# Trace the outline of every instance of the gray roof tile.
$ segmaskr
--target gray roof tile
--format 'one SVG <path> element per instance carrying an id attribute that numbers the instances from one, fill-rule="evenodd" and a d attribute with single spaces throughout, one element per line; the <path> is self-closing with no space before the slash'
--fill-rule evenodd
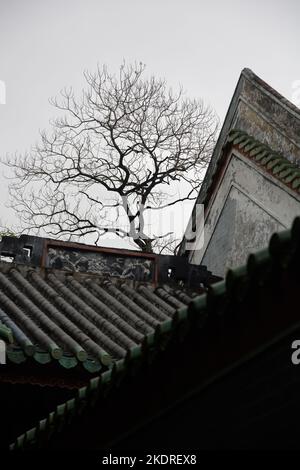
<path id="1" fill-rule="evenodd" d="M 125 359 L 133 354 L 136 347 L 144 347 L 147 342 L 154 341 L 156 330 L 163 323 L 175 317 L 177 310 L 189 303 L 192 298 L 179 289 L 161 287 L 155 288 L 145 284 L 128 284 L 123 281 L 111 281 L 96 275 L 69 273 L 63 271 L 47 270 L 19 265 L 0 264 L 0 322 L 12 332 L 13 344 L 8 346 L 8 359 L 13 362 L 20 363 L 31 357 L 40 363 L 47 363 L 53 360 L 68 368 L 82 363 L 86 369 L 90 370 L 89 362 L 98 363 L 99 367 L 109 366 L 121 359 Z"/>

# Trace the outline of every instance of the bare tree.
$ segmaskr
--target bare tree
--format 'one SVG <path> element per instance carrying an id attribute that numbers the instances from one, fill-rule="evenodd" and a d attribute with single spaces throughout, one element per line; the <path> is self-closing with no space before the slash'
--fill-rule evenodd
<path id="1" fill-rule="evenodd" d="M 127 66 L 123 64 L 116 75 L 110 73 L 106 67 L 98 68 L 96 73 L 85 72 L 87 87 L 77 99 L 72 89 L 62 91 L 60 99 L 51 100 L 53 105 L 65 115 L 52 122 L 52 133 L 41 132 L 41 143 L 30 153 L 7 158 L 6 164 L 13 169 L 15 179 L 10 188 L 12 206 L 20 217 L 25 230 L 45 231 L 48 235 L 58 237 L 81 237 L 94 233 L 96 245 L 103 234 L 112 233 L 122 237 L 129 237 L 142 251 L 152 251 L 159 238 L 170 237 L 170 233 L 159 235 L 148 233 L 145 220 L 148 213 L 176 205 L 181 202 L 195 198 L 202 181 L 202 175 L 210 157 L 215 141 L 217 122 L 214 112 L 200 101 L 185 98 L 183 91 L 174 92 L 166 86 L 165 81 L 154 77 L 145 78 L 145 66 L 141 64 Z M 170 194 L 173 183 L 180 183 L 185 194 Z"/>

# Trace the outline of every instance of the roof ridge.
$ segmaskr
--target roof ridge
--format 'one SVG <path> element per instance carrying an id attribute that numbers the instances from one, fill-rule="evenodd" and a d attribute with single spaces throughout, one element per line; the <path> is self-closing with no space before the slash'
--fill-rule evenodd
<path id="1" fill-rule="evenodd" d="M 293 103 L 285 97 L 261 78 L 249 68 L 245 68 L 242 70 L 242 74 L 252 81 L 257 83 L 256 84 L 261 87 L 266 91 L 270 93 L 276 98 L 280 101 L 280 103 L 289 108 L 294 114 L 294 112 L 298 115 L 298 119 L 300 119 L 300 108 Z"/>

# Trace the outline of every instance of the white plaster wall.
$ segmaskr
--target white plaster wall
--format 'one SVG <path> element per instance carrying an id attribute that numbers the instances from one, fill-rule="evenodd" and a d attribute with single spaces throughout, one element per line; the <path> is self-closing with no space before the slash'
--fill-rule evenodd
<path id="1" fill-rule="evenodd" d="M 234 151 L 230 159 L 219 187 L 208 211 L 206 216 L 204 232 L 204 245 L 200 250 L 192 252 L 190 262 L 196 264 L 204 263 L 215 275 L 224 276 L 228 268 L 233 268 L 245 263 L 249 254 L 267 246 L 272 233 L 289 228 L 294 218 L 300 214 L 300 197 L 292 190 L 247 158 Z"/>

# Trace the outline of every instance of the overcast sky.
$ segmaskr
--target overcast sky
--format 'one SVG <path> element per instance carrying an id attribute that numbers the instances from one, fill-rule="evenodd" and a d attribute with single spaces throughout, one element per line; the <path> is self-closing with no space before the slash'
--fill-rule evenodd
<path id="1" fill-rule="evenodd" d="M 37 141 L 39 130 L 48 127 L 49 118 L 54 117 L 55 110 L 48 102 L 49 97 L 57 95 L 62 88 L 71 85 L 79 91 L 84 84 L 82 74 L 84 69 L 94 70 L 97 64 L 106 63 L 115 70 L 124 59 L 128 62 L 141 61 L 146 64 L 149 73 L 165 78 L 172 87 L 182 83 L 189 97 L 201 97 L 216 110 L 222 120 L 225 114 L 241 71 L 244 67 L 248 67 L 289 99 L 293 99 L 293 84 L 300 79 L 300 2 L 296 0 L 159 0 L 0 0 L 0 79 L 6 83 L 6 104 L 0 104 L 0 155 L 27 150 Z M 14 213 L 4 207 L 7 200 L 7 183 L 4 178 L 5 168 L 0 167 L 0 223 L 10 225 L 14 223 Z"/>

